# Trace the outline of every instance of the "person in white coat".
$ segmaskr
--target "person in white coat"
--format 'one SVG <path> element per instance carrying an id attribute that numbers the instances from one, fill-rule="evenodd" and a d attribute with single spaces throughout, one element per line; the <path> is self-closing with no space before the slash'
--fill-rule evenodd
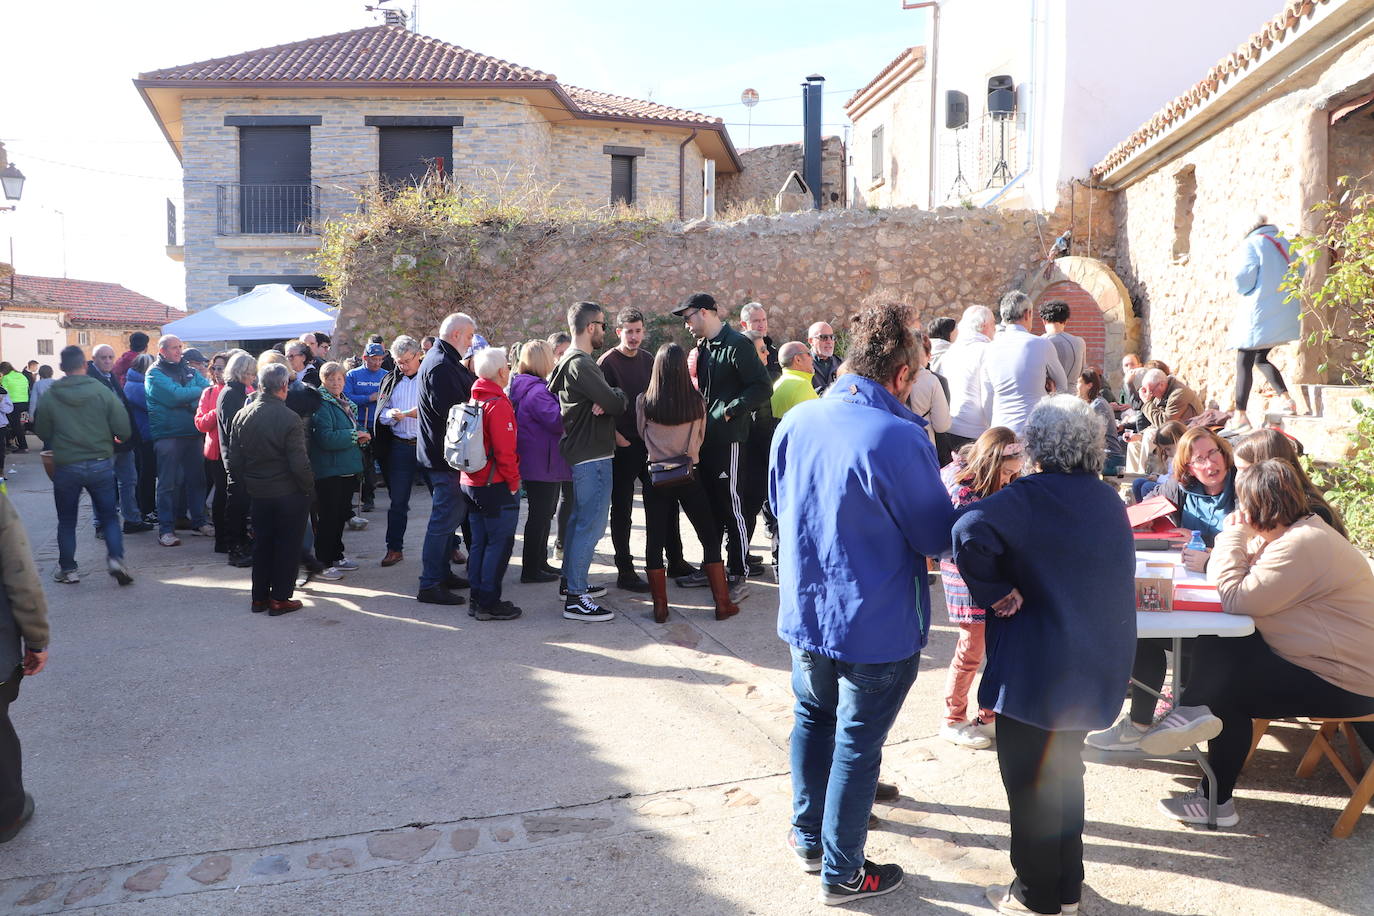
<path id="1" fill-rule="evenodd" d="M 1255 367 L 1263 374 L 1279 398 L 1284 400 L 1287 414 L 1296 414 L 1298 409 L 1277 368 L 1268 361 L 1268 354 L 1275 347 L 1300 338 L 1299 303 L 1280 287 L 1288 271 L 1291 259 L 1290 244 L 1265 216 L 1260 216 L 1239 247 L 1233 276 L 1239 300 L 1231 328 L 1231 344 L 1237 351 L 1235 409 L 1226 431 L 1247 432 L 1253 427 L 1246 413 Z"/>

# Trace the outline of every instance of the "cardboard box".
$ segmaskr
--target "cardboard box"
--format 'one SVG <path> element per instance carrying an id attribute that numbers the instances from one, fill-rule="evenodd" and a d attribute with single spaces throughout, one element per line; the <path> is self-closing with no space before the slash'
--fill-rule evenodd
<path id="1" fill-rule="evenodd" d="M 1145 562 L 1137 564 L 1135 583 L 1136 607 L 1137 611 L 1172 611 L 1174 607 L 1174 581 L 1176 568 L 1173 564 Z"/>

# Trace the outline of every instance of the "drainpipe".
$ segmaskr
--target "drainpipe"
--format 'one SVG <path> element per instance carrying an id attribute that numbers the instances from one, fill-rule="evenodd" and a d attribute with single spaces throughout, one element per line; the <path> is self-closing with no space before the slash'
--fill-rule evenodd
<path id="1" fill-rule="evenodd" d="M 1039 9 L 1039 0 L 1031 0 L 1031 23 L 1029 64 L 1031 77 L 1028 83 L 1026 106 L 1027 112 L 1027 153 L 1026 164 L 1022 171 L 1015 176 L 995 195 L 984 204 L 982 208 L 990 208 L 1030 173 L 1035 156 L 1036 120 L 1039 114 L 1034 102 L 1038 98 L 1041 76 L 1036 67 L 1037 53 L 1037 39 L 1040 28 Z"/>
<path id="2" fill-rule="evenodd" d="M 698 130 L 694 128 L 691 133 L 679 146 L 679 220 L 685 219 L 685 147 L 698 136 Z"/>
<path id="3" fill-rule="evenodd" d="M 926 63 L 929 68 L 930 98 L 929 139 L 928 198 L 927 209 L 934 209 L 936 204 L 937 162 L 937 125 L 938 121 L 937 102 L 938 54 L 939 47 L 940 9 L 938 0 L 927 0 L 927 2 L 912 2 L 904 0 L 903 9 L 911 9 L 932 8 L 932 31 L 930 43 L 931 50 Z"/>

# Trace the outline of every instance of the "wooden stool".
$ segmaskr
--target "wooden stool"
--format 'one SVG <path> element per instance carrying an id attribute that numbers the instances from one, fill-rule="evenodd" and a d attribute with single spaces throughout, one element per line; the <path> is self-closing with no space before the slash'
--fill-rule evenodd
<path id="1" fill-rule="evenodd" d="M 1297 769 L 1296 776 L 1309 779 L 1322 757 L 1329 760 L 1352 792 L 1352 797 L 1331 831 L 1334 838 L 1346 838 L 1351 835 L 1361 813 L 1374 797 L 1374 759 L 1366 769 L 1359 748 L 1359 740 L 1351 723 L 1374 722 L 1374 714 L 1360 717 L 1342 718 L 1304 717 L 1308 722 L 1319 726 Z M 1348 767 L 1330 741 L 1338 731 L 1344 733 L 1354 767 Z M 1252 742 L 1250 752 L 1251 757 L 1259 742 L 1267 730 L 1271 720 L 1255 719 L 1253 723 Z"/>

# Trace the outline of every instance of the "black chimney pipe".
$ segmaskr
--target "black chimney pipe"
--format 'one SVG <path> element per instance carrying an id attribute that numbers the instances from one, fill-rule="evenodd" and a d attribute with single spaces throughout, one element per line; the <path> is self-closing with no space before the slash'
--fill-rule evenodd
<path id="1" fill-rule="evenodd" d="M 804 124 L 803 147 L 803 179 L 812 193 L 814 209 L 822 209 L 822 94 L 824 77 L 814 74 L 807 77 L 803 85 Z"/>

